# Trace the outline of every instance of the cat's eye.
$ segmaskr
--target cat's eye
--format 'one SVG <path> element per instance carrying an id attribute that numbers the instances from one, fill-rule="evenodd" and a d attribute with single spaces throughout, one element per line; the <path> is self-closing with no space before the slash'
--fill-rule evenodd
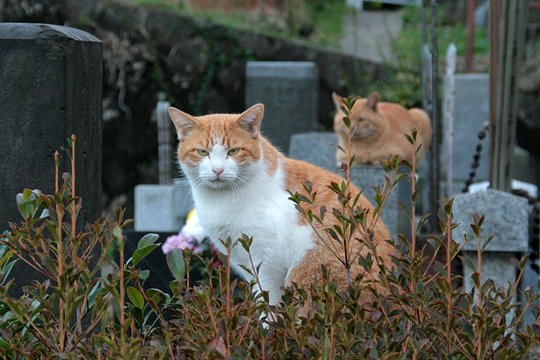
<path id="1" fill-rule="evenodd" d="M 234 148 L 228 151 L 228 156 L 233 156 L 238 154 L 240 150 L 240 148 Z"/>
<path id="2" fill-rule="evenodd" d="M 198 155 L 203 156 L 208 156 L 209 154 L 207 150 L 202 149 L 198 149 L 196 150 L 198 154 Z"/>

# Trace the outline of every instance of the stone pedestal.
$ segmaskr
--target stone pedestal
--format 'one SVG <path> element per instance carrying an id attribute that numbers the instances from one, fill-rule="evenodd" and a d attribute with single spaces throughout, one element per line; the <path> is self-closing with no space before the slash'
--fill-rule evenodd
<path id="1" fill-rule="evenodd" d="M 293 134 L 316 130 L 318 115 L 318 90 L 319 78 L 316 64 L 312 62 L 248 62 L 246 66 L 246 108 L 260 102 L 265 105 L 265 114 L 261 128 L 263 134 L 284 153 L 288 152 L 290 138 Z"/>
<path id="2" fill-rule="evenodd" d="M 187 185 L 139 185 L 135 187 L 135 231 L 140 232 L 177 232 L 181 230 L 188 212 L 194 207 L 190 189 Z"/>
<path id="3" fill-rule="evenodd" d="M 481 247 L 490 236 L 494 236 L 491 242 L 487 245 L 482 253 L 482 280 L 492 279 L 497 287 L 506 287 L 509 282 L 516 282 L 516 270 L 511 261 L 512 256 L 520 256 L 528 251 L 528 231 L 529 211 L 528 202 L 525 198 L 492 189 L 472 194 L 465 194 L 456 196 L 454 202 L 454 222 L 461 225 L 453 231 L 453 240 L 462 244 L 467 236 L 471 239 L 463 247 L 464 256 L 473 260 L 471 264 L 476 264 L 477 242 L 469 225 L 473 223 L 472 218 L 473 214 L 485 215 L 485 221 L 481 230 Z M 474 286 L 470 276 L 478 269 L 469 267 L 468 262 L 464 261 L 464 283 L 466 291 L 471 291 Z"/>

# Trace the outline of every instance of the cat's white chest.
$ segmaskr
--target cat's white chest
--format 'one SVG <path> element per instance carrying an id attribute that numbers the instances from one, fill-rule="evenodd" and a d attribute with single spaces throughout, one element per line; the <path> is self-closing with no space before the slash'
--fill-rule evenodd
<path id="1" fill-rule="evenodd" d="M 254 238 L 250 250 L 254 266 L 261 264 L 259 275 L 264 290 L 269 290 L 271 302 L 277 302 L 281 295 L 280 287 L 284 286 L 287 274 L 305 255 L 308 250 L 313 247 L 312 232 L 308 226 L 298 224 L 298 213 L 289 197 L 288 192 L 283 189 L 283 171 L 279 169 L 273 177 L 265 174 L 236 190 L 216 191 L 206 191 L 202 189 L 194 189 L 194 199 L 201 223 L 213 242 L 220 251 L 225 253 L 225 247 L 220 243 L 230 237 L 233 242 L 243 234 Z M 249 278 L 248 274 L 238 266 L 242 265 L 251 267 L 248 255 L 239 243 L 232 252 L 231 261 L 236 270 L 245 277 Z"/>

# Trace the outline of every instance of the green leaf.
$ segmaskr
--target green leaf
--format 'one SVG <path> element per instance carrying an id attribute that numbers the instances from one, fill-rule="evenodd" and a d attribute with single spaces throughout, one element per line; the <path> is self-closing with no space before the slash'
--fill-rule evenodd
<path id="1" fill-rule="evenodd" d="M 139 248 L 133 253 L 132 260 L 133 265 L 135 266 L 138 264 L 147 256 L 160 245 L 158 244 L 154 244 L 143 247 L 144 248 Z"/>
<path id="2" fill-rule="evenodd" d="M 408 170 L 412 172 L 412 164 L 407 160 L 402 160 L 401 164 L 405 166 Z"/>
<path id="3" fill-rule="evenodd" d="M 150 273 L 150 270 L 142 270 L 144 271 L 140 271 L 139 275 L 139 279 L 144 280 L 145 280 L 149 277 Z"/>
<path id="4" fill-rule="evenodd" d="M 494 236 L 489 236 L 485 241 L 481 248 L 481 252 L 484 252 L 485 250 L 489 245 L 494 238 Z"/>
<path id="5" fill-rule="evenodd" d="M 431 213 L 426 213 L 428 214 L 423 215 L 418 222 L 417 229 L 417 231 L 418 233 L 429 219 L 431 215 Z"/>
<path id="6" fill-rule="evenodd" d="M 349 117 L 343 117 L 343 122 L 347 129 L 351 128 L 350 127 L 350 122 L 351 122 Z"/>
<path id="7" fill-rule="evenodd" d="M 97 282 L 90 291 L 88 295 L 88 306 L 89 308 L 93 307 L 94 304 L 97 297 L 104 289 L 105 288 L 101 287 L 99 282 Z"/>
<path id="8" fill-rule="evenodd" d="M 412 138 L 409 134 L 405 134 L 405 136 L 407 140 L 410 144 L 414 144 L 414 142 Z"/>
<path id="9" fill-rule="evenodd" d="M 121 230 L 120 226 L 115 226 L 113 230 L 113 234 L 114 238 L 118 240 L 122 239 L 123 235 L 122 234 L 122 228 Z"/>
<path id="10" fill-rule="evenodd" d="M 137 249 L 141 249 L 149 245 L 151 245 L 155 243 L 155 242 L 159 237 L 159 235 L 154 233 L 150 233 L 145 235 L 139 240 L 137 247 Z"/>
<path id="11" fill-rule="evenodd" d="M 480 274 L 478 272 L 474 272 L 471 276 L 471 280 L 472 278 L 474 285 L 475 283 L 475 288 L 480 289 Z"/>
<path id="12" fill-rule="evenodd" d="M 135 307 L 142 309 L 144 306 L 144 298 L 142 294 L 140 293 L 138 289 L 132 286 L 128 286 L 126 290 L 128 297 Z"/>
<path id="13" fill-rule="evenodd" d="M 37 194 L 28 188 L 24 189 L 22 194 L 20 193 L 16 195 L 16 201 L 18 209 L 21 214 L 23 218 L 27 219 L 29 216 L 33 216 L 37 210 L 38 206 L 37 199 Z"/>
<path id="14" fill-rule="evenodd" d="M 156 303 L 159 303 L 162 299 L 166 297 L 166 294 L 161 290 L 156 288 L 147 289 L 145 293 L 147 298 L 148 299 Z"/>
<path id="15" fill-rule="evenodd" d="M 249 275 L 253 276 L 253 272 L 252 271 L 248 266 L 241 264 L 237 265 L 249 274 Z"/>
<path id="16" fill-rule="evenodd" d="M 7 280 L 13 267 L 17 261 L 18 259 L 10 262 L 2 269 L 1 270 L 0 268 L 2 277 L 0 277 L 0 286 L 2 283 L 1 279 L 6 280 Z"/>
<path id="17" fill-rule="evenodd" d="M 242 233 L 242 237 L 239 240 L 242 246 L 247 253 L 251 252 L 250 251 L 250 249 L 253 239 L 252 237 L 248 237 L 247 235 L 243 234 Z"/>
<path id="18" fill-rule="evenodd" d="M 397 175 L 395 182 L 392 184 L 391 188 L 394 188 L 404 177 L 408 175 L 409 174 L 404 173 L 400 173 L 402 174 Z"/>
<path id="19" fill-rule="evenodd" d="M 41 214 L 39 218 L 42 219 L 51 217 L 50 216 L 50 214 L 49 209 L 44 209 Z"/>
<path id="20" fill-rule="evenodd" d="M 7 356 L 7 358 L 12 358 L 13 354 L 13 352 L 8 342 L 7 342 L 1 338 L 0 339 L 0 348 L 4 349 Z"/>
<path id="21" fill-rule="evenodd" d="M 23 190 L 23 200 L 25 201 L 29 201 L 27 200 L 31 199 L 31 195 L 33 194 L 32 190 L 31 190 L 27 188 Z"/>
<path id="22" fill-rule="evenodd" d="M 0 244 L 0 267 L 1 267 L 10 260 L 13 256 L 13 252 L 9 251 L 8 245 Z"/>
<path id="23" fill-rule="evenodd" d="M 312 192 L 313 188 L 313 187 L 312 183 L 308 180 L 306 180 L 303 184 L 304 189 L 306 190 L 308 194 Z"/>
<path id="24" fill-rule="evenodd" d="M 320 207 L 319 212 L 320 217 L 321 221 L 324 220 L 324 216 L 325 216 L 327 210 L 326 206 L 322 205 L 324 206 Z"/>
<path id="25" fill-rule="evenodd" d="M 185 274 L 185 268 L 184 259 L 181 253 L 178 251 L 173 250 L 168 253 L 166 257 L 168 266 L 174 278 L 179 281 L 183 279 Z"/>

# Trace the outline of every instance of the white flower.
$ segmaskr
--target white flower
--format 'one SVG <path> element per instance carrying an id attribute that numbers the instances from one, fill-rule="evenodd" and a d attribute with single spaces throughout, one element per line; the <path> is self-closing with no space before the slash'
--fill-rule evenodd
<path id="1" fill-rule="evenodd" d="M 186 219 L 186 223 L 181 231 L 189 236 L 193 237 L 195 239 L 199 242 L 202 242 L 207 236 L 202 226 L 200 225 L 198 215 L 195 209 L 192 209 L 188 214 Z"/>

